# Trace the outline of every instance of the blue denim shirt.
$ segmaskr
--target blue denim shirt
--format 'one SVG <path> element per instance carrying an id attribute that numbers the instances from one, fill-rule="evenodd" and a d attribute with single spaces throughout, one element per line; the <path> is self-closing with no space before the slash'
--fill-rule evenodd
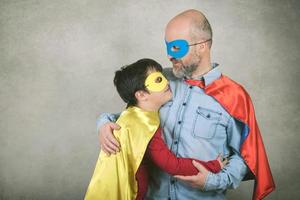
<path id="1" fill-rule="evenodd" d="M 202 199 L 206 200 L 217 199 L 225 199 L 225 192 L 227 188 L 236 188 L 244 177 L 247 171 L 247 167 L 240 155 L 239 151 L 243 124 L 229 115 L 223 107 L 213 98 L 205 94 L 202 88 L 188 85 L 181 79 L 172 77 L 171 73 L 166 70 L 166 74 L 170 82 L 170 86 L 173 93 L 173 99 L 161 107 L 160 112 L 161 125 L 165 141 L 173 153 L 178 157 L 188 157 L 206 161 L 215 159 L 219 155 L 225 157 L 229 157 L 229 162 L 218 174 L 209 173 L 203 189 L 194 188 L 181 181 L 177 180 L 173 177 L 155 167 L 151 169 L 150 174 L 151 179 L 148 190 L 147 199 L 154 199 L 158 200 L 169 199 L 173 200 L 177 199 L 182 200 Z M 220 77 L 221 73 L 214 62 L 213 69 L 202 77 L 207 85 Z M 98 128 L 107 121 L 115 121 L 118 115 L 104 113 L 98 118 L 97 123 Z"/>

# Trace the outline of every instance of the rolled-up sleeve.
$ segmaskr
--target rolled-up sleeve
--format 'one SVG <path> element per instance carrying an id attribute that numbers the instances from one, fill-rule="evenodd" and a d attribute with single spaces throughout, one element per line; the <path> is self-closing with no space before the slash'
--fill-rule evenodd
<path id="1" fill-rule="evenodd" d="M 102 113 L 104 114 L 100 114 L 97 118 L 96 122 L 97 132 L 98 133 L 101 126 L 108 122 L 116 122 L 116 121 L 120 115 L 120 113 L 116 114 L 108 113 Z"/>

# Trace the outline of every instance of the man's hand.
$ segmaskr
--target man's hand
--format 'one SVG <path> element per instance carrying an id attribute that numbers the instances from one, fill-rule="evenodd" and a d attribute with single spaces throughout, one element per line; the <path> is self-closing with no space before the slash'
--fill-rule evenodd
<path id="1" fill-rule="evenodd" d="M 189 184 L 189 185 L 193 187 L 200 188 L 202 191 L 204 188 L 205 183 L 209 172 L 204 166 L 197 162 L 193 160 L 192 162 L 195 167 L 199 170 L 199 173 L 197 175 L 191 176 L 183 176 L 179 175 L 173 176 L 176 178 L 180 180 L 184 181 Z"/>
<path id="2" fill-rule="evenodd" d="M 99 140 L 101 147 L 101 148 L 107 155 L 114 154 L 120 151 L 120 145 L 118 141 L 116 139 L 113 134 L 113 130 L 117 130 L 121 128 L 118 124 L 110 122 L 109 122 L 105 124 L 99 129 Z"/>

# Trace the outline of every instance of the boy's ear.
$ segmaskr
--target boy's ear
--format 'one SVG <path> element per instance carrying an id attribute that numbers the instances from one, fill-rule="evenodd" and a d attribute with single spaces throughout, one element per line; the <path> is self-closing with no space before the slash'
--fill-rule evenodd
<path id="1" fill-rule="evenodd" d="M 147 99 L 147 95 L 148 93 L 142 90 L 139 90 L 135 92 L 135 96 L 138 102 L 139 101 L 146 101 Z"/>

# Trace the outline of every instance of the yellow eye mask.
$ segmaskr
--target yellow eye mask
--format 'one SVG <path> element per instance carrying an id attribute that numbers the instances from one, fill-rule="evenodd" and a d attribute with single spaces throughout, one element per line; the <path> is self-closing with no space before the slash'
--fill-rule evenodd
<path id="1" fill-rule="evenodd" d="M 146 79 L 145 81 L 145 85 L 148 90 L 154 92 L 160 92 L 164 90 L 168 84 L 168 81 L 161 72 L 154 72 L 150 74 L 149 74 Z"/>

